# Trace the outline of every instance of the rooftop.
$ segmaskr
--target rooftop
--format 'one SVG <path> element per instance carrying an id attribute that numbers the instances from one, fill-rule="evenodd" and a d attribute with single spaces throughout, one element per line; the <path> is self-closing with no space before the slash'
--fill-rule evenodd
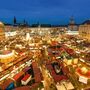
<path id="1" fill-rule="evenodd" d="M 90 19 L 85 21 L 81 24 L 85 24 L 90 25 Z"/>

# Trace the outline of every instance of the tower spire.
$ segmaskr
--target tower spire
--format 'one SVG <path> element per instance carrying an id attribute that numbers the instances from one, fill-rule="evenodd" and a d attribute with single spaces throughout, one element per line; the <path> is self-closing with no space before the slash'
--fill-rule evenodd
<path id="1" fill-rule="evenodd" d="M 13 23 L 16 24 L 17 22 L 16 17 L 14 15 Z"/>
<path id="2" fill-rule="evenodd" d="M 70 18 L 70 24 L 75 24 L 74 18 L 73 14 Z"/>

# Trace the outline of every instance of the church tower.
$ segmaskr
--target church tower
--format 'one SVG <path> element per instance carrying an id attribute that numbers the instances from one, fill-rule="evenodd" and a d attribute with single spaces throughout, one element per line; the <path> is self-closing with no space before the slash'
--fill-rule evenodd
<path id="1" fill-rule="evenodd" d="M 70 19 L 68 26 L 68 30 L 71 31 L 77 31 L 78 30 L 78 26 L 76 24 L 73 16 L 71 16 Z"/>
<path id="2" fill-rule="evenodd" d="M 74 17 L 72 15 L 70 18 L 70 22 L 69 23 L 70 25 L 74 25 L 75 24 Z"/>

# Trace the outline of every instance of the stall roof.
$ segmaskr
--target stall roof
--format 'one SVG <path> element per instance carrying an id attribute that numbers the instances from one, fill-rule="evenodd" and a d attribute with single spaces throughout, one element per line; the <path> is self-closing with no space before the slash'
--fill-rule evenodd
<path id="1" fill-rule="evenodd" d="M 24 73 L 25 72 L 20 71 L 22 72 L 20 72 L 13 77 L 13 79 L 17 81 Z"/>
<path id="2" fill-rule="evenodd" d="M 26 74 L 22 80 L 22 81 L 26 81 L 30 76 L 30 74 Z"/>

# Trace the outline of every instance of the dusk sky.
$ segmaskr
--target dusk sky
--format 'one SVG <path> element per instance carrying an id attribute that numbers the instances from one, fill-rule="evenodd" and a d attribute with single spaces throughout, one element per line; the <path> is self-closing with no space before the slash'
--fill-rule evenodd
<path id="1" fill-rule="evenodd" d="M 90 18 L 90 0 L 0 0 L 0 20 L 6 22 L 12 22 L 13 17 L 16 16 L 16 17 L 19 23 L 20 22 L 24 20 L 22 19 L 26 19 L 29 23 L 37 23 L 39 21 L 40 23 L 44 23 L 59 24 L 64 24 L 68 23 L 71 16 L 73 15 L 77 23 L 80 23 Z"/>

